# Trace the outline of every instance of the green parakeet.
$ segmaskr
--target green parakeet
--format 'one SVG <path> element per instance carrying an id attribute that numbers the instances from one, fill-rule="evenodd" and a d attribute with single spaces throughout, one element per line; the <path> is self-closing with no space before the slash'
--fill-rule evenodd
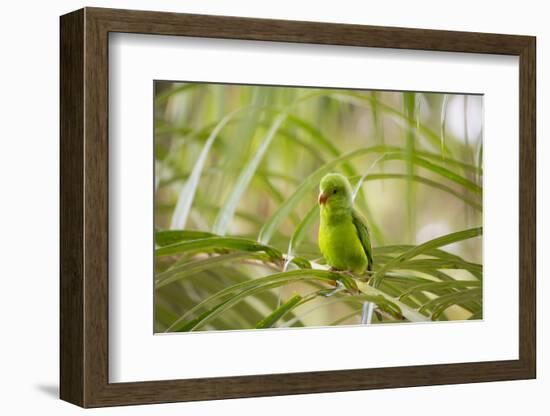
<path id="1" fill-rule="evenodd" d="M 320 224 L 318 236 L 319 247 L 327 263 L 333 270 L 349 271 L 362 275 L 366 270 L 372 270 L 373 262 L 369 232 L 365 222 L 353 208 L 352 189 L 350 184 L 346 177 L 340 174 L 332 173 L 324 176 L 320 183 L 319 203 L 320 207 Z"/>

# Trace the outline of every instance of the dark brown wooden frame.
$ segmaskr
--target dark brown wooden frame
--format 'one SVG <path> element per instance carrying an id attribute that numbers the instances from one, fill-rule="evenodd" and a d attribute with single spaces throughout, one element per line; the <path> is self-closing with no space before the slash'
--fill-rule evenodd
<path id="1" fill-rule="evenodd" d="M 534 37 L 524 36 L 351 25 L 108 9 L 85 8 L 60 17 L 60 54 L 61 76 L 60 106 L 61 116 L 61 159 L 60 326 L 60 395 L 63 400 L 85 407 L 90 407 L 341 391 L 536 378 L 535 274 L 536 188 L 535 166 L 536 42 Z M 518 56 L 520 68 L 519 142 L 520 166 L 519 334 L 519 360 L 283 374 L 125 383 L 109 383 L 108 372 L 108 34 L 118 32 L 285 42 L 512 55 Z"/>

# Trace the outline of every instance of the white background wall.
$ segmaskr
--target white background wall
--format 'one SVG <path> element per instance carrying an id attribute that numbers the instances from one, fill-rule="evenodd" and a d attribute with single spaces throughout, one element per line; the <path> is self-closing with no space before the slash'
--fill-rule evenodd
<path id="1" fill-rule="evenodd" d="M 550 208 L 548 191 L 543 194 L 543 182 L 550 178 L 544 163 L 550 161 L 550 146 L 545 141 L 543 126 L 546 102 L 550 101 L 549 68 L 545 63 L 550 55 L 550 30 L 545 2 L 531 0 L 515 1 L 408 1 L 364 2 L 349 0 L 300 2 L 296 0 L 258 1 L 172 0 L 79 1 L 59 0 L 35 2 L 21 0 L 17 2 L 4 2 L 0 16 L 0 84 L 0 184 L 3 198 L 0 204 L 0 318 L 2 334 L 0 344 L 0 409 L 2 414 L 78 414 L 83 410 L 58 400 L 58 93 L 59 84 L 58 16 L 83 6 L 97 6 L 319 21 L 537 35 L 538 46 L 538 214 L 538 307 L 539 355 L 537 380 L 330 394 L 324 394 L 118 408 L 87 411 L 87 414 L 203 415 L 212 414 L 306 414 L 333 415 L 339 413 L 430 415 L 497 414 L 502 415 L 545 414 L 549 411 L 550 364 L 545 355 L 549 333 L 548 328 L 543 332 L 548 310 L 542 302 L 550 298 L 549 285 L 543 282 L 549 264 L 544 255 L 543 243 L 548 242 L 550 227 L 541 214 Z"/>

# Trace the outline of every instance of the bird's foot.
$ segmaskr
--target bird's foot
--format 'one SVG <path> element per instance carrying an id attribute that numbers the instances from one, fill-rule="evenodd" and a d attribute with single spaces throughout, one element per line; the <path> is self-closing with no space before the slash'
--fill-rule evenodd
<path id="1" fill-rule="evenodd" d="M 328 270 L 331 272 L 337 273 L 343 275 L 345 275 L 351 277 L 357 277 L 349 270 L 345 270 L 339 269 L 332 267 L 331 266 Z"/>

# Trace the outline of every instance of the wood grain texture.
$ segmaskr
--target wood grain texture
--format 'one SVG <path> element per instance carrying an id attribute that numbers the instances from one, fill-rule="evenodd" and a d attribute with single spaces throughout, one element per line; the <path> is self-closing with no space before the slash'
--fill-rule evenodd
<path id="1" fill-rule="evenodd" d="M 84 103 L 84 80 L 83 76 L 84 60 L 84 12 L 80 10 L 61 19 L 60 26 L 60 160 L 60 398 L 79 405 L 84 405 L 83 379 L 85 372 L 83 357 L 84 339 L 84 323 L 83 306 L 84 302 L 83 273 L 84 236 L 83 221 L 83 170 L 84 162 L 83 155 L 84 121 L 83 107 Z"/>
<path id="2" fill-rule="evenodd" d="M 61 17 L 61 312 L 61 398 L 84 407 L 90 407 L 310 393 L 521 379 L 532 378 L 536 376 L 535 289 L 535 105 L 535 37 L 350 25 L 106 9 L 86 8 Z M 284 374 L 126 383 L 108 383 L 108 37 L 108 32 L 117 32 L 233 39 L 459 52 L 514 55 L 520 57 L 520 267 L 519 271 L 520 339 L 518 360 Z"/>
<path id="3" fill-rule="evenodd" d="M 533 37 L 528 45 L 523 49 L 520 55 L 520 127 L 519 131 L 520 139 L 519 145 L 520 167 L 519 196 L 520 194 L 519 211 L 520 216 L 519 225 L 519 295 L 520 315 L 519 319 L 520 359 L 528 370 L 532 378 L 536 378 L 536 41 Z"/>
<path id="4" fill-rule="evenodd" d="M 84 329 L 86 335 L 85 354 L 86 371 L 84 380 L 85 406 L 98 401 L 108 381 L 108 225 L 109 218 L 108 204 L 108 32 L 101 28 L 101 20 L 95 19 L 85 8 L 85 49 L 84 54 L 86 65 L 84 69 L 85 89 L 85 104 L 84 155 L 85 167 L 83 180 L 86 191 L 84 197 L 84 219 L 85 241 L 84 271 L 85 275 L 84 285 L 86 297 L 84 307 L 85 316 Z"/>

